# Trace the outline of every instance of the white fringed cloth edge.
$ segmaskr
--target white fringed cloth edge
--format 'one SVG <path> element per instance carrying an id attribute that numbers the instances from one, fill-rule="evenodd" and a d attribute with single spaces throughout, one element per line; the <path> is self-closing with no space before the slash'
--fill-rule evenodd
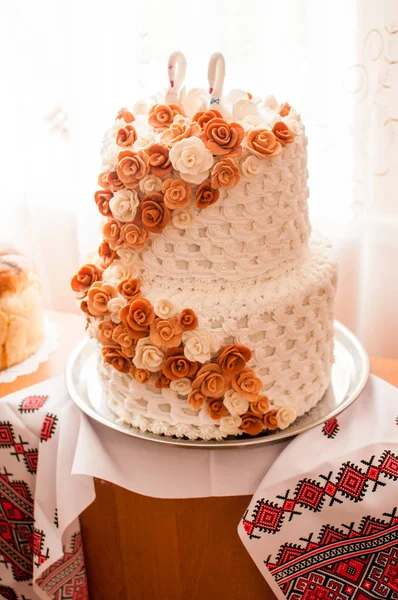
<path id="1" fill-rule="evenodd" d="M 267 446 L 213 450 L 185 448 L 157 444 L 124 435 L 87 418 L 72 402 L 67 392 L 63 377 L 57 377 L 1 399 L 0 430 L 0 505 L 4 526 L 0 530 L 0 595 L 12 598 L 11 591 L 32 600 L 53 598 L 66 585 L 82 600 L 88 595 L 78 517 L 95 498 L 93 477 L 106 480 L 141 494 L 163 498 L 182 498 L 255 494 L 237 530 L 245 547 L 278 598 L 293 600 L 328 597 L 338 589 L 337 598 L 398 598 L 398 390 L 378 378 L 371 377 L 361 397 L 337 418 L 294 439 Z"/>

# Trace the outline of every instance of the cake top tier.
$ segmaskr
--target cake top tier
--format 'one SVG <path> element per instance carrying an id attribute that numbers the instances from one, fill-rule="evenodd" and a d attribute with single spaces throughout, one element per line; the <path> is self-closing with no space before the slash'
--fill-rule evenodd
<path id="1" fill-rule="evenodd" d="M 104 189 L 96 192 L 95 199 L 100 212 L 108 219 L 103 231 L 104 240 L 112 251 L 121 256 L 119 249 L 127 246 L 137 249 L 148 271 L 162 275 L 166 266 L 170 277 L 192 275 L 196 277 L 236 279 L 275 270 L 282 263 L 293 262 L 307 245 L 309 234 L 307 207 L 306 139 L 299 114 L 286 103 L 280 104 L 272 96 L 263 100 L 241 90 L 234 90 L 227 95 L 223 94 L 224 61 L 222 55 L 214 54 L 209 63 L 209 90 L 195 89 L 188 92 L 182 86 L 186 63 L 180 53 L 173 53 L 169 62 L 170 87 L 153 98 L 151 103 L 141 102 L 130 108 L 122 108 L 117 114 L 114 125 L 105 135 L 102 151 L 102 170 L 98 183 Z"/>

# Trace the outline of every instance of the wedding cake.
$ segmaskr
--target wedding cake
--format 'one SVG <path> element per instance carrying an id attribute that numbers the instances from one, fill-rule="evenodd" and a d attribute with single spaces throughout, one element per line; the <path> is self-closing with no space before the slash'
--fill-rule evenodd
<path id="1" fill-rule="evenodd" d="M 210 94 L 197 88 L 188 92 L 182 86 L 186 65 L 182 53 L 174 53 L 168 64 L 170 88 L 147 104 L 143 102 L 120 110 L 102 145 L 102 170 L 94 200 L 104 220 L 97 262 L 83 266 L 71 282 L 88 323 L 88 331 L 98 344 L 98 373 L 107 403 L 118 422 L 145 431 L 182 438 L 211 440 L 244 434 L 254 436 L 277 428 L 285 429 L 319 402 L 329 385 L 333 355 L 333 306 L 336 284 L 336 266 L 329 243 L 317 233 L 311 233 L 308 210 L 306 137 L 299 113 L 287 103 L 279 104 L 273 96 L 263 100 L 239 89 L 223 95 L 224 60 L 221 54 L 212 55 L 209 66 Z"/>

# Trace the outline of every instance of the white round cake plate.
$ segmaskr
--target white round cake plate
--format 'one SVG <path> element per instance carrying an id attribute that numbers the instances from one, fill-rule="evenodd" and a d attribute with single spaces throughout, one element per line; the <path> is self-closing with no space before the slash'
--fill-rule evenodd
<path id="1" fill-rule="evenodd" d="M 271 431 L 252 438 L 247 436 L 240 438 L 226 439 L 218 441 L 192 440 L 175 438 L 144 432 L 132 427 L 124 426 L 115 422 L 116 418 L 106 406 L 102 389 L 97 373 L 96 365 L 97 361 L 96 342 L 86 337 L 72 352 L 67 365 L 66 380 L 68 390 L 75 404 L 90 417 L 106 426 L 131 436 L 151 441 L 188 447 L 217 448 L 248 446 L 271 443 L 295 436 L 323 423 L 339 414 L 358 398 L 366 383 L 369 375 L 369 360 L 366 351 L 352 332 L 336 320 L 335 325 L 335 360 L 332 370 L 331 384 L 320 402 L 310 411 L 296 420 L 288 429 Z"/>

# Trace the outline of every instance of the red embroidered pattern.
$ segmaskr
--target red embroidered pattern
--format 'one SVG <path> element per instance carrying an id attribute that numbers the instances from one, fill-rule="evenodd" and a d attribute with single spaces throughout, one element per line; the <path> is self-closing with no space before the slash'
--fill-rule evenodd
<path id="1" fill-rule="evenodd" d="M 40 588 L 53 600 L 89 600 L 87 583 L 85 571 L 81 535 L 78 533 L 72 537 L 71 548 L 69 552 L 65 552 L 63 558 L 59 560 L 49 567 L 37 581 Z"/>
<path id="2" fill-rule="evenodd" d="M 381 456 L 377 464 L 373 464 L 375 460 L 375 455 L 368 461 L 360 461 L 368 468 L 364 470 L 350 462 L 343 463 L 336 477 L 330 472 L 327 476 L 319 475 L 320 481 L 305 479 L 299 481 L 292 496 L 289 490 L 284 494 L 276 497 L 284 502 L 279 504 L 262 499 L 256 503 L 251 519 L 247 519 L 247 512 L 243 520 L 244 529 L 250 538 L 259 538 L 259 533 L 265 534 L 276 534 L 281 528 L 287 514 L 290 521 L 294 516 L 303 514 L 298 507 L 317 512 L 321 511 L 326 500 L 331 507 L 335 502 L 342 504 L 344 497 L 354 502 L 360 502 L 364 497 L 369 487 L 374 493 L 378 487 L 387 485 L 381 478 L 393 479 L 398 482 L 398 457 L 386 450 Z"/>
<path id="3" fill-rule="evenodd" d="M 11 422 L 0 422 L 0 448 L 13 448 L 14 452 L 9 453 L 13 456 L 20 462 L 20 458 L 22 458 L 29 473 L 34 474 L 37 472 L 38 456 L 38 450 L 34 448 L 30 449 L 26 448 L 28 442 L 23 441 L 20 435 L 16 438 Z"/>
<path id="4" fill-rule="evenodd" d="M 335 438 L 339 430 L 339 426 L 338 422 L 336 418 L 334 418 L 327 421 L 326 421 L 322 429 L 322 433 L 327 437 L 331 439 Z"/>
<path id="5" fill-rule="evenodd" d="M 40 409 L 48 399 L 48 395 L 36 395 L 34 396 L 28 396 L 22 400 L 18 408 L 19 412 L 24 413 L 28 413 L 33 412 Z"/>
<path id="6" fill-rule="evenodd" d="M 40 434 L 40 442 L 47 441 L 51 438 L 55 431 L 58 419 L 56 416 L 47 413 L 43 422 Z"/>
<path id="7" fill-rule="evenodd" d="M 307 545 L 282 544 L 275 563 L 267 561 L 268 568 L 288 600 L 368 600 L 376 598 L 394 600 L 398 599 L 398 520 L 397 511 L 395 507 L 391 514 L 385 513 L 386 521 L 367 516 L 363 518 L 357 531 L 352 523 L 343 530 L 327 525 L 323 527 L 317 541 L 313 541 L 313 534 L 303 540 Z"/>

